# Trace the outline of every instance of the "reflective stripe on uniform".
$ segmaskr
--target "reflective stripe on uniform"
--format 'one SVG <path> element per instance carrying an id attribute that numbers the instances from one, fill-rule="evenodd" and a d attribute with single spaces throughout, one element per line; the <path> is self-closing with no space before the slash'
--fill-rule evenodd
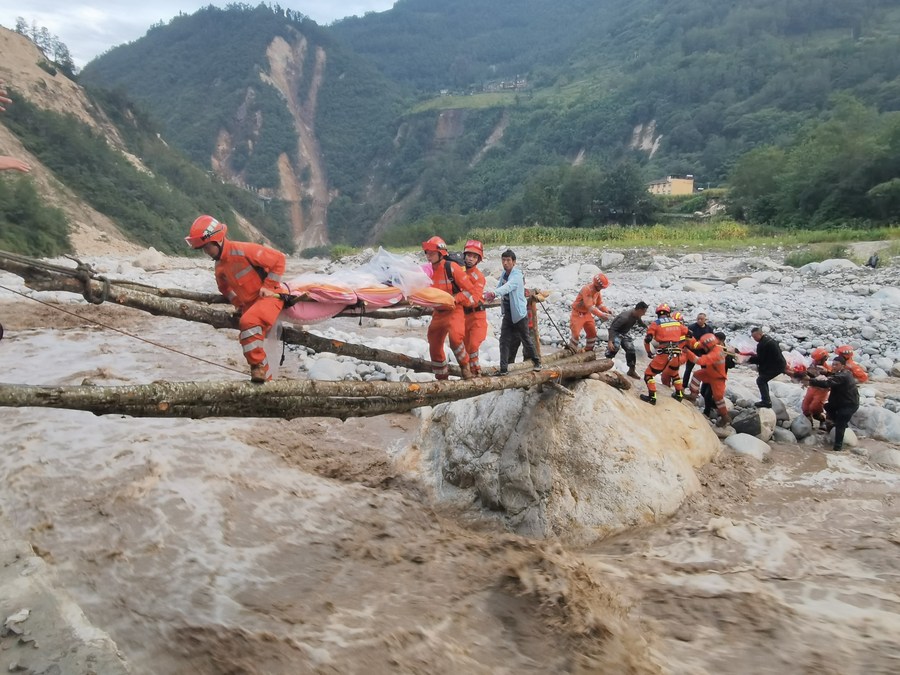
<path id="1" fill-rule="evenodd" d="M 263 333 L 262 327 L 258 326 L 253 327 L 241 332 L 239 335 L 239 340 L 241 341 Z"/>
<path id="2" fill-rule="evenodd" d="M 281 275 L 273 274 L 268 274 L 267 277 L 268 280 L 272 280 L 275 281 L 280 282 L 282 281 L 282 277 Z"/>
<path id="3" fill-rule="evenodd" d="M 231 300 L 235 298 L 236 297 L 236 293 L 233 291 L 228 291 L 227 295 L 226 293 L 226 298 L 229 300 Z"/>
<path id="4" fill-rule="evenodd" d="M 242 350 L 244 354 L 246 354 L 260 347 L 260 340 L 255 340 L 242 345 Z"/>
<path id="5" fill-rule="evenodd" d="M 234 274 L 234 279 L 238 279 L 255 270 L 252 266 L 247 266 Z"/>

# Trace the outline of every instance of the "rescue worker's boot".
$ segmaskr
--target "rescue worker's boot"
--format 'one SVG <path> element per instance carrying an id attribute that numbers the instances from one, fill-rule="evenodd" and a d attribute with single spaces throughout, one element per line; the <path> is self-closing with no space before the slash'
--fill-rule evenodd
<path id="1" fill-rule="evenodd" d="M 727 411 L 720 415 L 719 419 L 716 424 L 720 428 L 730 425 L 731 421 L 729 413 Z"/>
<path id="2" fill-rule="evenodd" d="M 463 380 L 467 380 L 472 379 L 475 377 L 472 372 L 470 368 L 468 363 L 460 366 L 461 376 Z"/>
<path id="3" fill-rule="evenodd" d="M 640 397 L 641 400 L 649 403 L 652 405 L 656 405 L 657 401 L 656 394 L 654 393 L 652 394 L 641 394 Z"/>
<path id="4" fill-rule="evenodd" d="M 269 375 L 268 366 L 265 364 L 252 364 L 250 368 L 250 376 L 251 382 L 258 383 L 264 383 L 270 379 Z"/>
<path id="5" fill-rule="evenodd" d="M 684 400 L 685 398 L 684 394 L 682 390 L 675 390 L 671 395 L 672 398 L 680 402 Z"/>

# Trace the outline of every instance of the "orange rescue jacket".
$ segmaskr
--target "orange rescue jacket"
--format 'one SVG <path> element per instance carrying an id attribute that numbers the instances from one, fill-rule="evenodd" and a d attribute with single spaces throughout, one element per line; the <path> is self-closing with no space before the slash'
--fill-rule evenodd
<path id="1" fill-rule="evenodd" d="M 478 291 L 463 267 L 449 260 L 452 279 L 447 276 L 447 258 L 442 258 L 439 263 L 433 265 L 432 287 L 445 291 L 453 296 L 457 304 L 463 307 L 474 307 L 483 302 L 483 293 Z"/>
<path id="2" fill-rule="evenodd" d="M 578 312 L 587 312 L 596 313 L 591 311 L 595 306 L 600 312 L 609 314 L 610 310 L 603 304 L 601 291 L 596 290 L 595 285 L 591 283 L 584 286 L 579 293 L 572 305 L 572 310 Z"/>
<path id="3" fill-rule="evenodd" d="M 259 289 L 264 287 L 278 293 L 285 269 L 286 258 L 284 254 L 272 248 L 254 243 L 234 241 L 226 239 L 223 244 L 221 254 L 215 265 L 215 276 L 219 291 L 237 308 L 245 309 L 259 298 Z"/>
<path id="4" fill-rule="evenodd" d="M 486 282 L 486 280 L 482 272 L 478 269 L 477 265 L 472 267 L 465 269 L 466 274 L 469 278 L 476 292 L 474 296 L 479 300 L 472 305 L 467 306 L 467 308 L 476 308 L 483 303 L 483 294 Z"/>
<path id="5" fill-rule="evenodd" d="M 686 351 L 687 358 L 692 362 L 702 367 L 713 376 L 718 379 L 724 380 L 727 378 L 726 357 L 726 353 L 720 344 L 716 344 L 706 353 L 700 356 L 691 351 Z"/>
<path id="6" fill-rule="evenodd" d="M 651 323 L 647 331 L 645 338 L 645 342 L 649 344 L 652 340 L 656 340 L 660 349 L 671 346 L 676 346 L 680 348 L 681 339 L 687 334 L 688 330 L 686 326 L 682 323 L 669 317 L 660 317 Z"/>

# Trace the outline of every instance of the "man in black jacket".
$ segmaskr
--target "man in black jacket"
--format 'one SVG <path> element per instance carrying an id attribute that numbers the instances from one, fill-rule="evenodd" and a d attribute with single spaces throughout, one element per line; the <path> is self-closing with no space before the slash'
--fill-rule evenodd
<path id="1" fill-rule="evenodd" d="M 698 342 L 703 335 L 711 333 L 715 333 L 715 328 L 707 323 L 707 315 L 702 312 L 697 315 L 696 321 L 688 326 L 691 342 Z M 694 365 L 692 361 L 688 360 L 685 365 L 684 373 L 682 378 L 684 382 L 690 382 L 691 375 Z M 710 387 L 704 383 L 704 387 Z M 703 387 L 701 387 L 701 393 L 703 393 Z"/>
<path id="2" fill-rule="evenodd" d="M 762 399 L 754 405 L 758 408 L 771 408 L 772 404 L 768 384 L 772 379 L 785 372 L 787 364 L 777 341 L 763 332 L 760 327 L 752 327 L 751 336 L 757 343 L 757 353 L 749 358 L 748 363 L 758 365 L 758 376 L 756 382 Z"/>
<path id="3" fill-rule="evenodd" d="M 835 432 L 832 451 L 842 451 L 843 442 L 846 429 L 853 415 L 859 409 L 859 397 L 856 379 L 846 367 L 846 359 L 841 356 L 836 356 L 832 363 L 832 372 L 830 376 L 821 375 L 809 381 L 810 386 L 822 387 L 830 389 L 829 399 L 826 405 L 826 413 L 828 421 L 832 423 Z"/>

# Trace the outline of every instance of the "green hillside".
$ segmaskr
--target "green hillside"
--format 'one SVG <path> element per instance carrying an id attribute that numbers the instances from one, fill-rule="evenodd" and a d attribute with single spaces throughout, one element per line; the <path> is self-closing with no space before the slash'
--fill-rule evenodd
<path id="1" fill-rule="evenodd" d="M 637 194 L 643 181 L 669 174 L 694 174 L 699 184 L 723 185 L 746 153 L 767 144 L 787 148 L 831 118 L 837 102 L 851 95 L 878 117 L 900 109 L 900 6 L 888 0 L 836 3 L 823 0 L 724 0 L 713 5 L 697 0 L 494 0 L 400 0 L 390 11 L 344 20 L 326 29 L 281 8 L 231 6 L 227 11 L 210 7 L 152 28 L 144 38 L 111 51 L 85 67 L 81 81 L 93 86 L 122 87 L 158 120 L 166 137 L 206 166 L 220 129 L 228 129 L 238 148 L 250 148 L 243 157 L 246 180 L 257 187 L 274 186 L 274 157 L 296 145 L 277 92 L 259 79 L 267 45 L 276 36 L 302 35 L 329 52 L 315 125 L 332 194 L 327 221 L 332 241 L 358 244 L 371 239 L 374 225 L 391 204 L 402 206 L 381 238 L 439 223 L 462 230 L 474 224 L 503 227 L 536 222 L 549 226 L 592 226 L 651 218 L 655 203 Z M 658 144 L 654 153 L 630 145 L 636 127 Z M 524 88 L 498 91 L 501 82 L 525 80 Z M 258 110 L 266 121 L 261 130 L 246 126 Z M 440 134 L 449 119 L 452 133 Z"/>

